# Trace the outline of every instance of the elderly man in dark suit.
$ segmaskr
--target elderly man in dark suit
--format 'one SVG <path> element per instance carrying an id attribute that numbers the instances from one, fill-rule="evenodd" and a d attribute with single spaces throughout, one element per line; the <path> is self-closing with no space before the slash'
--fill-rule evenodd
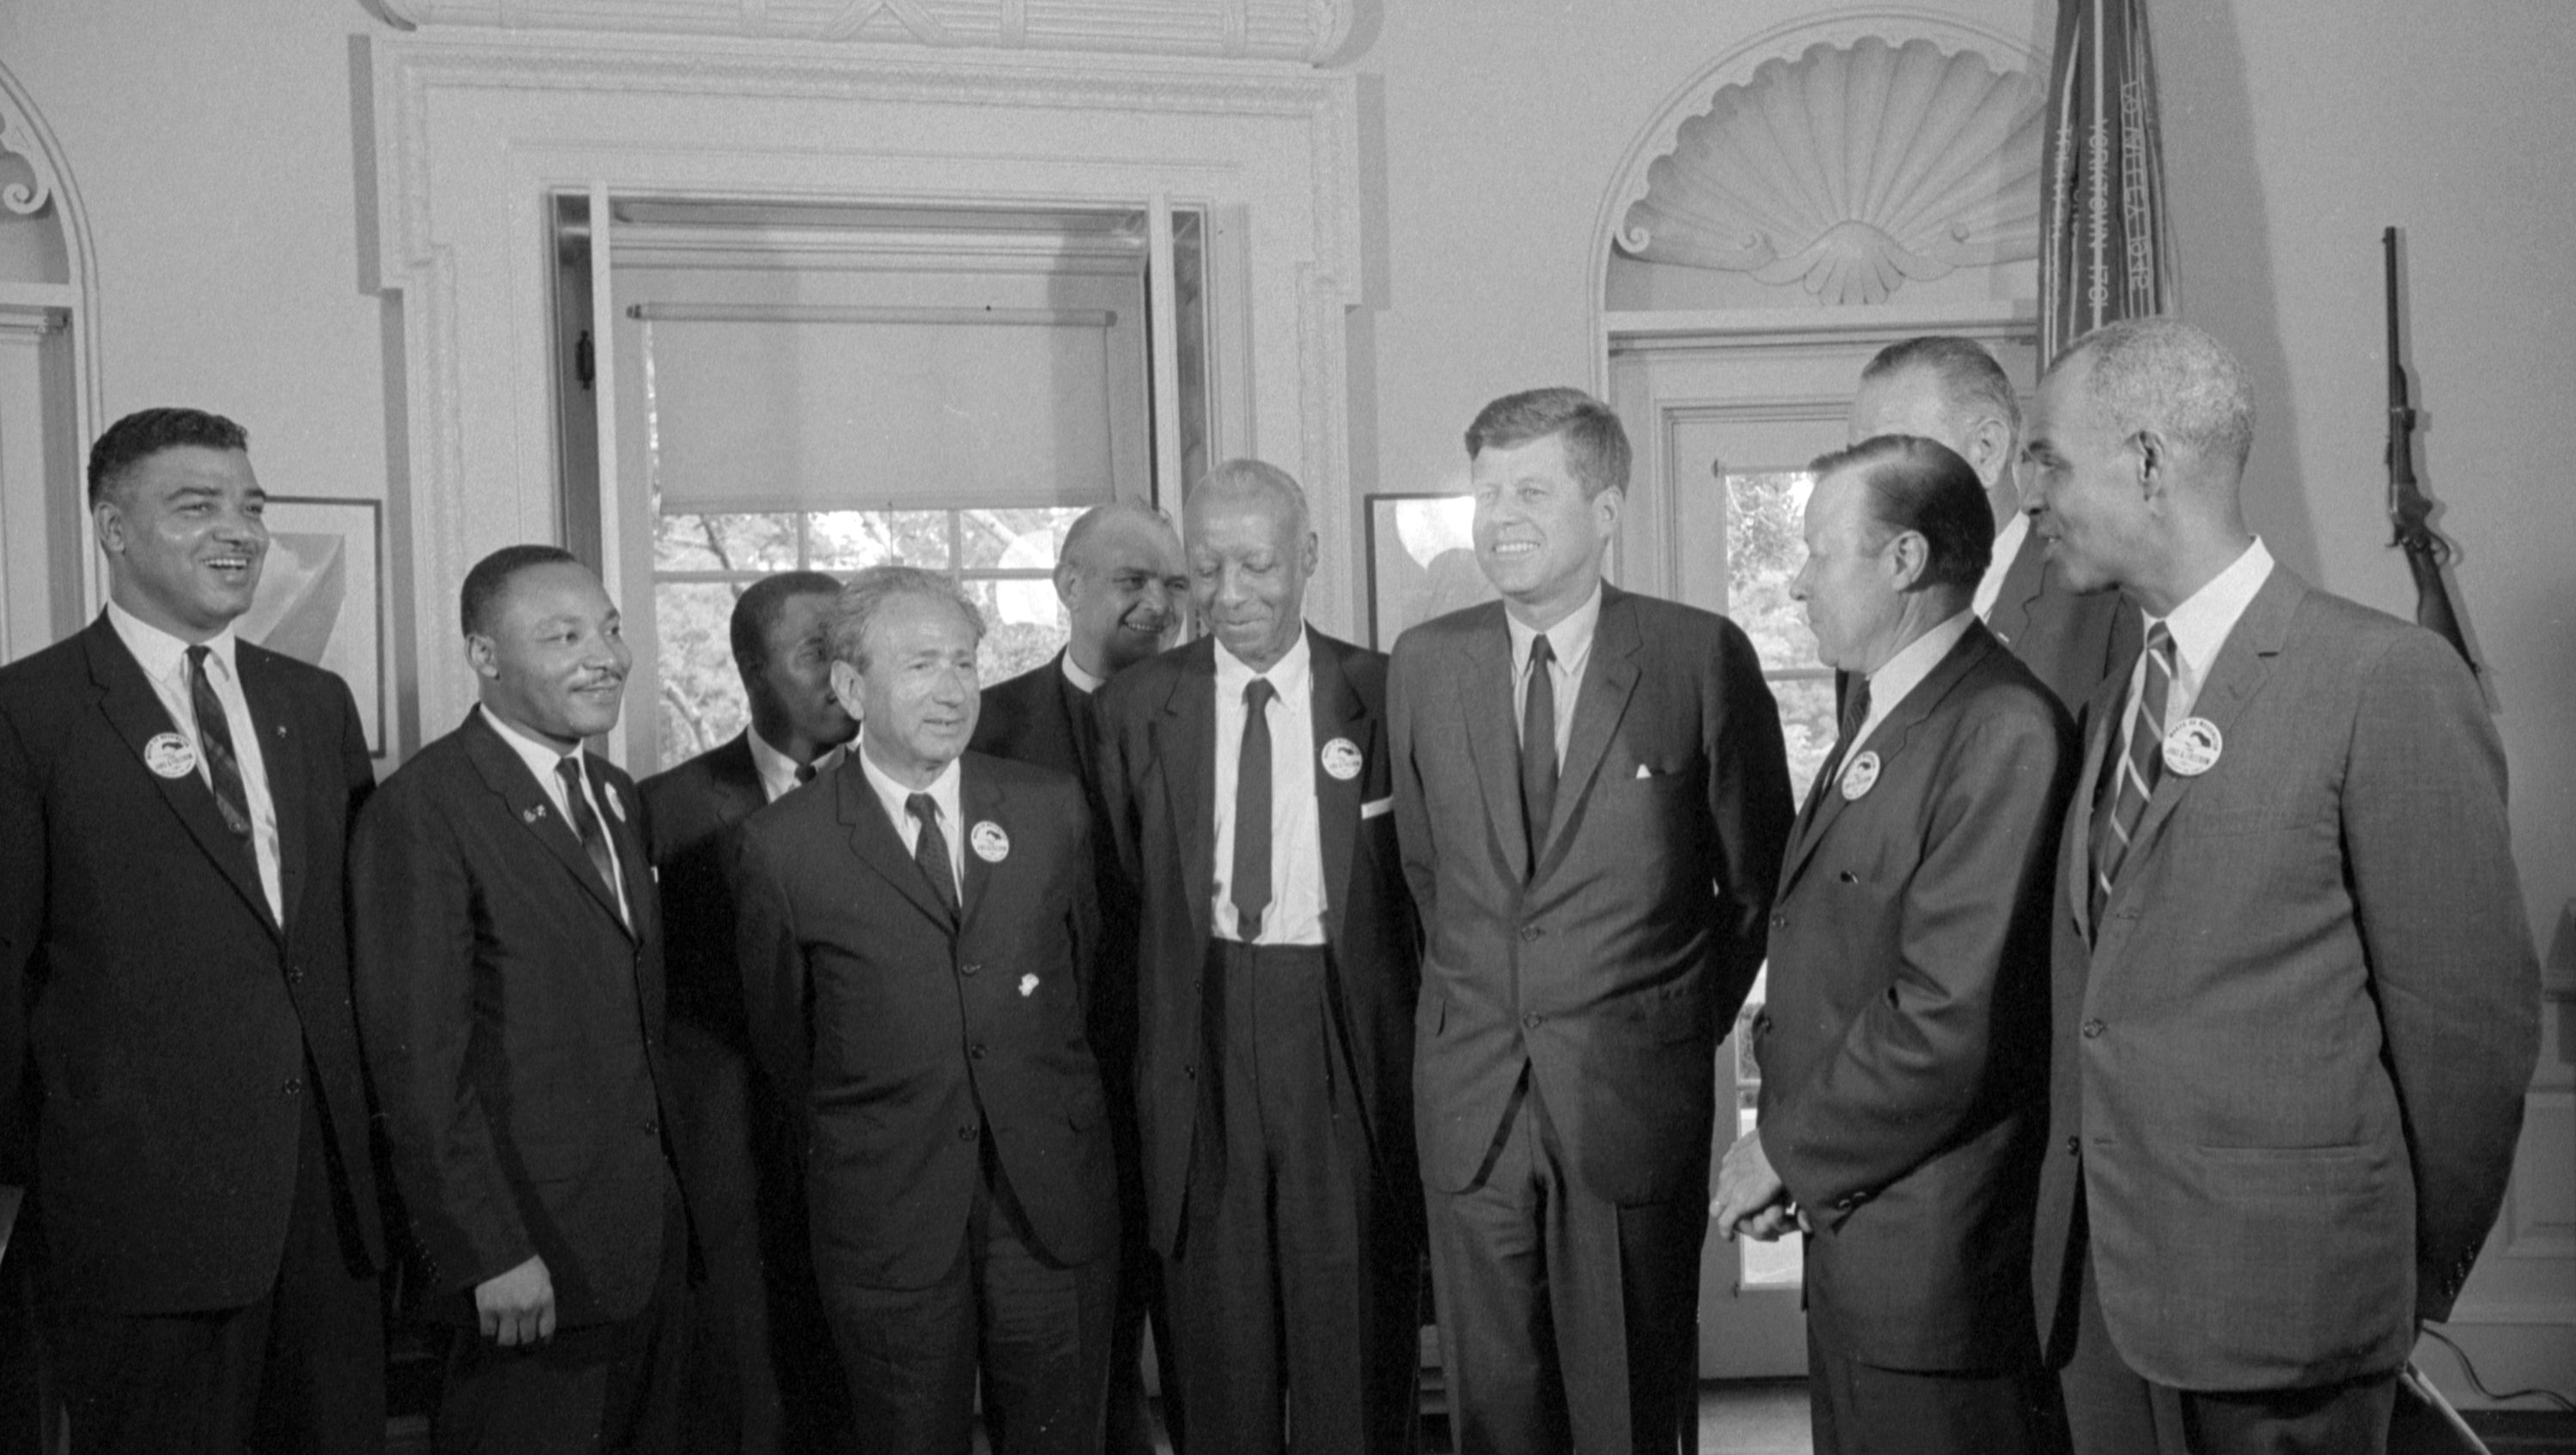
<path id="1" fill-rule="evenodd" d="M 1123 673 L 1104 698 L 1103 784 L 1112 836 L 1141 906 L 1139 1099 L 1152 1239 L 1165 1260 L 1188 1440 L 1227 1453 L 1406 1451 L 1413 1445 L 1420 1278 L 1409 1095 L 1410 1029 L 1418 977 L 1418 934 L 1393 835 L 1384 706 L 1384 657 L 1314 631 L 1303 619 L 1304 590 L 1319 552 L 1301 489 L 1283 471 L 1244 459 L 1217 466 L 1189 497 L 1187 550 L 1196 610 L 1214 634 Z"/>
<path id="2" fill-rule="evenodd" d="M 2080 710 L 2104 680 L 2134 659 L 2139 640 L 2136 613 L 2124 610 L 2117 590 L 2073 591 L 2045 558 L 2043 543 L 2031 533 L 2016 479 L 2022 414 L 2010 381 L 1988 351 L 1970 338 L 1934 335 L 1906 339 L 1883 349 L 1866 364 L 1850 414 L 1851 442 L 1894 433 L 1935 439 L 1968 462 L 1983 486 L 1994 521 L 1989 563 L 1974 584 L 1972 603 L 1978 618 L 2057 695 L 2070 715 Z"/>
<path id="3" fill-rule="evenodd" d="M 1817 461 L 1803 525 L 1808 554 L 1791 590 L 1806 606 L 1822 660 L 1855 676 L 1842 734 L 1792 833 L 1770 934 L 1770 998 L 1751 1029 L 1762 1063 L 1761 1123 L 1727 1154 L 1710 1216 L 1725 1235 L 1776 1236 L 1792 1218 L 1807 1229 L 1805 1279 L 1814 1450 L 1822 1454 L 2010 1455 L 2059 1447 L 2028 1309 L 2028 1246 L 2045 1110 L 2048 958 L 2056 836 L 2075 766 L 2073 723 L 2046 687 L 1975 619 L 1969 602 L 1992 546 L 1984 492 L 1966 460 L 1928 438 L 1883 435 Z"/>
<path id="4" fill-rule="evenodd" d="M 2071 587 L 2117 586 L 2144 614 L 2144 651 L 2088 704 L 2082 774 L 2062 838 L 2055 940 L 2050 1123 L 2035 1242 L 2034 1288 L 2079 1451 L 2368 1452 L 2385 1448 L 2395 1383 L 2422 1320 L 2445 1318 L 2501 1205 L 2538 1043 L 2538 973 L 2509 840 L 2503 755 L 2472 675 L 2440 637 L 2309 587 L 2273 561 L 2240 509 L 2254 405 L 2243 367 L 2209 334 L 2175 320 L 2118 323 L 2077 341 L 2043 380 L 2029 442 L 2035 528 Z"/>
<path id="5" fill-rule="evenodd" d="M 735 828 L 752 813 L 836 765 L 858 725 L 832 691 L 827 626 L 841 583 L 826 573 L 793 570 L 765 577 L 743 589 L 730 616 L 730 639 L 752 720 L 735 738 L 641 783 L 663 912 L 669 1004 L 669 1063 L 677 1112 L 674 1145 L 704 1274 L 690 1293 L 685 1431 L 692 1450 L 756 1455 L 824 1449 L 848 1437 L 844 1391 L 812 1284 L 793 1154 L 775 1098 L 753 1082 L 729 874 Z"/>
<path id="6" fill-rule="evenodd" d="M 429 1315 L 456 1326 L 435 1434 L 441 1452 L 675 1451 L 688 1230 L 671 1156 L 662 953 L 653 882 L 634 784 L 581 741 L 615 727 L 630 663 L 617 611 L 589 569 L 555 547 L 524 545 L 497 550 L 469 571 L 460 598 L 467 659 L 478 678 L 479 707 L 391 776 L 363 813 L 350 855 L 359 1017 L 411 1232 L 426 1262 Z"/>
<path id="7" fill-rule="evenodd" d="M 736 876 L 747 1008 L 756 1052 L 804 1125 L 813 1255 L 866 1447 L 890 1455 L 967 1455 L 978 1391 L 996 1455 L 1093 1455 L 1102 1442 L 1116 1258 L 1115 1184 L 1104 1097 L 1084 1026 L 1085 983 L 1098 932 L 1088 813 L 1079 784 L 1063 774 L 966 752 L 977 714 L 976 661 L 983 624 L 971 600 L 945 575 L 886 565 L 859 572 L 845 589 L 832 629 L 834 690 L 864 722 L 859 746 L 829 777 L 758 812 L 742 828 Z"/>
<path id="8" fill-rule="evenodd" d="M 1397 643 L 1390 679 L 1395 810 L 1406 870 L 1428 934 L 1417 1038 L 1416 1102 L 1433 1271 L 1454 1423 L 1461 1451 L 1669 1451 L 1694 1366 L 1695 1277 L 1706 1228 L 1717 1048 L 1763 959 L 1767 918 L 1792 808 L 1777 710 L 1746 635 L 1720 616 L 1607 587 L 1600 563 L 1618 528 L 1630 453 L 1609 408 L 1574 389 L 1545 389 L 1494 400 L 1467 430 L 1479 565 L 1505 598 L 1412 628 Z"/>
<path id="9" fill-rule="evenodd" d="M 47 1257 L 39 1293 L 77 1452 L 268 1448 L 369 1451 L 383 1444 L 382 1236 L 368 1138 L 368 1106 L 350 998 L 342 869 L 349 820 L 373 782 L 353 700 L 337 677 L 238 640 L 232 626 L 251 605 L 268 542 L 245 432 L 230 420 L 189 409 L 152 409 L 121 419 L 98 439 L 89 460 L 89 502 L 108 572 L 108 606 L 83 633 L 0 671 L 0 960 L 9 988 L 0 1022 L 0 1089 L 6 1089 L 7 1181 L 25 1187 Z"/>
<path id="10" fill-rule="evenodd" d="M 1082 780 L 1100 838 L 1095 856 L 1104 925 L 1089 1005 L 1090 1036 L 1108 1095 L 1120 1176 L 1121 1252 L 1106 1447 L 1114 1455 L 1152 1455 L 1156 1443 L 1139 1370 L 1142 1340 L 1150 1312 L 1162 1378 L 1165 1422 L 1181 1444 L 1173 1332 L 1164 1321 L 1160 1266 L 1148 1237 L 1134 1097 L 1138 1015 L 1135 910 L 1103 830 L 1097 695 L 1108 679 L 1162 650 L 1182 622 L 1188 587 L 1178 538 L 1165 516 L 1139 502 L 1121 500 L 1089 508 L 1067 530 L 1053 578 L 1071 627 L 1066 648 L 1035 669 L 984 688 L 971 750 L 1066 772 Z"/>

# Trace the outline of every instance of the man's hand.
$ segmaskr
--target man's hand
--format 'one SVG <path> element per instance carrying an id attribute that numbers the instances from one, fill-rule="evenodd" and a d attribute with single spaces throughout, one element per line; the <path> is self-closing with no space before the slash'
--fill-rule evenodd
<path id="1" fill-rule="evenodd" d="M 1722 1159 L 1716 1193 L 1710 1205 L 1710 1216 L 1723 1236 L 1732 1240 L 1740 1235 L 1763 1241 L 1776 1239 L 1793 1224 L 1804 1227 L 1804 1217 L 1793 1205 L 1785 1185 L 1769 1163 L 1757 1128 L 1741 1137 Z"/>
<path id="2" fill-rule="evenodd" d="M 555 1297 L 549 1272 L 541 1257 L 533 1255 L 523 1263 L 478 1285 L 473 1293 L 482 1335 L 505 1347 L 535 1344 L 550 1340 L 556 1329 Z"/>

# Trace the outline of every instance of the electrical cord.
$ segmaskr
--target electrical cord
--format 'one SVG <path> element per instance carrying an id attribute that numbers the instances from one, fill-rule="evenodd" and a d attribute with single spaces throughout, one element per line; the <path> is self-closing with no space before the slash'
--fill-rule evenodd
<path id="1" fill-rule="evenodd" d="M 2548 1401 L 2562 1411 L 2576 1414 L 2576 1403 L 2552 1389 L 2536 1387 L 2502 1393 L 2489 1390 L 2480 1378 L 2464 1349 L 2440 1330 L 2427 1323 L 2420 1325 L 2420 1331 L 2436 1340 L 2453 1353 L 2469 1383 L 2482 1397 L 2497 1403 L 2537 1397 Z"/>

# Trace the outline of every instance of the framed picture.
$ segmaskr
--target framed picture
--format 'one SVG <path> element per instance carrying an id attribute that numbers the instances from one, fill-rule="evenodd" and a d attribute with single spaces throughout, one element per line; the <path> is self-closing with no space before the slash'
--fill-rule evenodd
<path id="1" fill-rule="evenodd" d="M 1476 562 L 1472 536 L 1473 498 L 1465 494 L 1373 494 L 1365 496 L 1368 558 L 1371 646 L 1384 652 L 1406 628 L 1460 608 L 1500 598 Z"/>
<path id="2" fill-rule="evenodd" d="M 387 683 L 385 674 L 381 507 L 376 501 L 269 496 L 264 510 L 271 541 L 252 606 L 236 625 L 240 638 L 339 674 L 352 690 L 371 755 L 384 757 Z"/>

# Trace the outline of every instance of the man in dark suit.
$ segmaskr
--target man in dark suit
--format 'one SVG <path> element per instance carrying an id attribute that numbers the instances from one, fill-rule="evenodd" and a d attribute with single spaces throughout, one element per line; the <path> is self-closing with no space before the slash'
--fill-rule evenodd
<path id="1" fill-rule="evenodd" d="M 1975 619 L 1969 602 L 1990 551 L 1991 520 L 1977 474 L 1952 450 L 1919 436 L 1880 436 L 1818 461 L 1803 524 L 1808 554 L 1791 590 L 1806 606 L 1822 660 L 1855 676 L 1845 727 L 1794 828 L 1770 933 L 1769 1000 L 1751 1028 L 1762 1069 L 1760 1123 L 1726 1154 L 1711 1215 L 1721 1233 L 1773 1237 L 1792 1220 L 1808 1230 L 1804 1267 L 1814 1448 L 1822 1455 L 1904 1452 L 2000 1455 L 2060 1448 L 2028 1311 L 2028 1245 L 2045 1111 L 2048 959 L 2056 836 L 2075 768 L 2073 723 L 2046 687 Z"/>
<path id="2" fill-rule="evenodd" d="M 1141 909 L 1139 1099 L 1151 1235 L 1164 1259 L 1189 1441 L 1242 1454 L 1412 1450 L 1418 1351 L 1420 1257 L 1410 1103 L 1410 1029 L 1418 982 L 1418 932 L 1394 839 L 1384 707 L 1384 657 L 1313 631 L 1303 620 L 1303 594 L 1319 552 L 1301 489 L 1283 471 L 1243 459 L 1218 465 L 1189 497 L 1186 528 L 1195 609 L 1214 635 L 1131 668 L 1103 699 L 1103 788 L 1112 838 Z"/>
<path id="3" fill-rule="evenodd" d="M 1716 1049 L 1763 959 L 1767 917 L 1792 808 L 1776 706 L 1747 637 L 1723 617 L 1608 587 L 1599 574 L 1624 501 L 1630 451 L 1615 414 L 1578 390 L 1549 388 L 1494 400 L 1467 431 L 1478 563 L 1505 598 L 1409 630 L 1397 643 L 1390 679 L 1395 810 L 1407 873 L 1429 937 L 1417 1037 L 1416 1097 L 1434 1279 L 1454 1421 L 1461 1451 L 1668 1451 L 1693 1370 L 1697 1264 L 1705 1233 Z"/>
<path id="4" fill-rule="evenodd" d="M 846 1401 L 813 1285 L 791 1146 L 773 1096 L 753 1083 L 729 876 L 734 829 L 755 811 L 836 765 L 857 724 L 832 691 L 827 627 L 841 584 L 825 573 L 797 570 L 764 577 L 745 588 L 733 607 L 729 637 L 752 721 L 737 737 L 641 783 L 663 914 L 677 1164 L 704 1273 L 689 1295 L 686 1442 L 690 1450 L 758 1455 L 824 1449 L 848 1436 Z"/>
<path id="5" fill-rule="evenodd" d="M 2311 588 L 2277 565 L 2242 518 L 2242 472 L 2254 432 L 2251 389 L 2240 363 L 2205 332 L 2170 319 L 2110 325 L 2073 344 L 2042 381 L 2029 447 L 2036 528 L 2071 587 L 2117 586 L 2145 614 L 2144 651 L 2087 706 L 2084 761 L 2062 841 L 2055 937 L 2050 1121 L 2035 1240 L 2034 1291 L 2079 1451 L 2368 1452 L 2385 1448 L 2395 1383 L 2422 1320 L 2446 1317 L 2501 1203 L 2538 1045 L 2538 973 L 2509 840 L 2503 755 L 2471 673 L 2438 636 Z"/>
<path id="6" fill-rule="evenodd" d="M 1104 833 L 1095 696 L 1108 679 L 1161 650 L 1182 620 L 1188 587 L 1177 536 L 1164 515 L 1134 501 L 1116 501 L 1088 509 L 1067 529 L 1054 578 L 1070 624 L 1068 645 L 1044 665 L 984 689 L 971 750 L 1055 769 L 1081 778 L 1100 838 L 1094 849 L 1104 930 L 1089 1001 L 1090 1037 L 1105 1085 L 1119 1170 L 1121 1227 L 1120 1284 L 1113 1341 L 1106 1447 L 1114 1455 L 1151 1455 L 1156 1445 L 1140 1372 L 1141 1343 L 1150 1312 L 1173 1444 L 1181 1443 L 1173 1333 L 1164 1321 L 1160 1268 L 1148 1236 L 1135 1108 L 1136 998 L 1136 915 Z"/>
<path id="7" fill-rule="evenodd" d="M 89 503 L 108 571 L 108 607 L 85 632 L 0 671 L 0 962 L 10 987 L 0 1021 L 7 1182 L 28 1188 L 20 1241 L 41 1245 L 45 1335 L 78 1452 L 264 1448 L 373 1451 L 383 1444 L 382 1232 L 368 1141 L 368 1105 L 350 994 L 342 868 L 349 821 L 373 781 L 354 701 L 336 676 L 237 640 L 232 624 L 250 607 L 269 541 L 244 431 L 230 420 L 189 409 L 152 409 L 122 418 L 96 441 L 88 466 Z"/>
<path id="8" fill-rule="evenodd" d="M 630 663 L 616 610 L 590 571 L 557 547 L 524 545 L 493 552 L 467 574 L 460 603 L 467 658 L 479 679 L 480 706 L 392 775 L 362 814 L 350 855 L 359 1020 L 412 1235 L 427 1266 L 428 1314 L 456 1326 L 435 1434 L 441 1452 L 674 1451 L 688 1231 L 670 1153 L 661 936 L 640 808 L 631 780 L 580 744 L 615 727 Z"/>
<path id="9" fill-rule="evenodd" d="M 1962 337 L 1936 335 L 1907 339 L 1885 347 L 1865 366 L 1850 415 L 1849 438 L 1854 443 L 1879 435 L 1906 434 L 1937 440 L 1967 461 L 1983 484 L 1993 517 L 1993 548 L 1973 595 L 1974 610 L 1996 636 L 2055 693 L 2070 715 L 2079 711 L 2105 679 L 2134 660 L 2139 640 L 2136 613 L 2124 610 L 2117 590 L 2075 592 L 2046 560 L 2041 542 L 2029 530 L 2016 474 L 2021 423 L 2020 405 L 2003 369 L 1979 343 Z"/>
<path id="10" fill-rule="evenodd" d="M 832 629 L 834 690 L 864 723 L 859 748 L 825 779 L 758 812 L 742 827 L 736 876 L 747 1009 L 756 1052 L 803 1124 L 814 1260 L 866 1447 L 890 1455 L 967 1455 L 980 1379 L 986 1424 L 997 1455 L 1091 1455 L 1101 1449 L 1116 1268 L 1115 1178 L 1102 1089 L 1084 1028 L 1085 982 L 1098 933 L 1088 811 L 1071 777 L 965 751 L 977 717 L 976 658 L 983 624 L 971 600 L 945 575 L 887 565 L 858 572 L 845 590 Z"/>

